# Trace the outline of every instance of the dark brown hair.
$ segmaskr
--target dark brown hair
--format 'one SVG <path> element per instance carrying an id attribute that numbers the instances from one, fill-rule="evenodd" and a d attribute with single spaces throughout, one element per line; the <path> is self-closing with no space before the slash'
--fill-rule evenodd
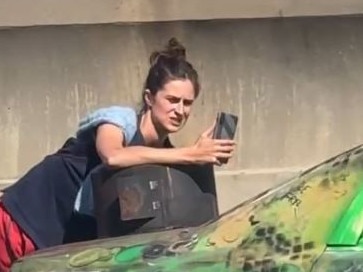
<path id="1" fill-rule="evenodd" d="M 189 79 L 192 83 L 195 93 L 195 97 L 199 96 L 200 87 L 198 75 L 197 71 L 194 69 L 193 65 L 186 60 L 186 50 L 184 46 L 175 38 L 171 38 L 163 50 L 153 52 L 150 57 L 150 68 L 144 86 L 144 90 L 148 89 L 154 96 L 158 91 L 162 89 L 165 84 L 171 80 L 182 79 Z M 143 95 L 143 110 L 146 107 L 144 99 L 144 92 Z"/>

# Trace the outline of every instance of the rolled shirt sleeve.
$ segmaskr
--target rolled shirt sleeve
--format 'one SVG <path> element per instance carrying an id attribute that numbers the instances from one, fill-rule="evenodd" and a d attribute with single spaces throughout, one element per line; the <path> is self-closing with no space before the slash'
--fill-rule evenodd
<path id="1" fill-rule="evenodd" d="M 127 144 L 131 141 L 133 136 L 136 131 L 137 125 L 137 116 L 135 110 L 129 107 L 111 106 L 112 107 L 102 108 L 95 111 L 86 116 L 85 118 L 80 121 L 77 133 L 77 138 L 83 138 L 88 137 L 91 135 L 95 135 L 95 131 L 97 127 L 103 124 L 112 124 L 122 129 L 124 136 L 126 144 Z"/>
<path id="2" fill-rule="evenodd" d="M 77 137 L 82 138 L 88 138 L 94 136 L 97 127 L 103 124 L 112 124 L 122 129 L 126 145 L 130 143 L 137 129 L 137 116 L 134 109 L 126 107 L 114 106 L 111 107 L 98 109 L 90 114 L 80 121 L 79 128 L 77 132 Z M 94 209 L 91 175 L 89 174 L 84 181 L 76 197 L 74 208 L 77 212 L 93 216 L 93 207 Z M 90 172 L 97 171 L 97 167 Z"/>

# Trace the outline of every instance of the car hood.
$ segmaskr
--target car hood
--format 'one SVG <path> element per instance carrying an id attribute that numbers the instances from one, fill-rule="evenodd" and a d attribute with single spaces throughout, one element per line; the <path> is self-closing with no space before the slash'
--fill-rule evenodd
<path id="1" fill-rule="evenodd" d="M 222 215 L 216 220 L 200 227 L 128 236 L 66 245 L 38 252 L 22 259 L 15 263 L 12 271 L 119 271 L 210 271 L 234 271 L 243 269 L 247 271 L 308 271 L 323 252 L 340 219 L 362 188 L 363 180 L 363 147 L 359 146 L 334 157 L 297 175 L 293 178 L 241 204 Z M 359 237 L 363 227 L 359 225 L 353 231 Z"/>

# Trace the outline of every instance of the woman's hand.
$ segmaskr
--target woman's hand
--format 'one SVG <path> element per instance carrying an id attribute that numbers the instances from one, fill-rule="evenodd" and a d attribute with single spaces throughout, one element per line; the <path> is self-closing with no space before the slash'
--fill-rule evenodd
<path id="1" fill-rule="evenodd" d="M 196 142 L 192 147 L 192 155 L 195 163 L 200 164 L 212 163 L 217 165 L 221 165 L 220 159 L 228 159 L 232 157 L 235 146 L 235 141 L 231 140 L 223 139 L 213 139 L 212 137 L 215 124 L 212 126 L 203 133 L 201 135 Z"/>

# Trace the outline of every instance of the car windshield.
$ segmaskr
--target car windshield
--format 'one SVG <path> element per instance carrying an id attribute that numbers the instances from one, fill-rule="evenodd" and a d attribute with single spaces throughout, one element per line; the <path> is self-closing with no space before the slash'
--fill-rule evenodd
<path id="1" fill-rule="evenodd" d="M 150 271 L 150 264 L 162 271 L 233 271 L 244 266 L 245 271 L 266 271 L 261 269 L 275 269 L 290 268 L 282 271 L 304 271 L 310 269 L 325 248 L 333 229 L 362 186 L 363 168 L 363 147 L 358 146 L 299 174 L 290 180 L 263 193 L 241 204 L 222 215 L 215 221 L 196 228 L 128 236 L 71 245 L 67 245 L 41 252 L 26 258 L 14 267 L 14 271 L 49 271 L 39 269 L 48 266 L 51 270 L 78 267 L 85 271 L 99 267 L 106 269 L 113 267 L 121 268 L 125 271 Z M 145 261 L 147 248 L 159 256 Z M 183 250 L 175 250 L 180 246 Z M 35 266 L 38 270 L 30 270 Z M 126 251 L 133 249 L 133 253 Z M 156 243 L 160 249 L 155 248 Z M 362 232 L 358 227 L 357 232 Z"/>

